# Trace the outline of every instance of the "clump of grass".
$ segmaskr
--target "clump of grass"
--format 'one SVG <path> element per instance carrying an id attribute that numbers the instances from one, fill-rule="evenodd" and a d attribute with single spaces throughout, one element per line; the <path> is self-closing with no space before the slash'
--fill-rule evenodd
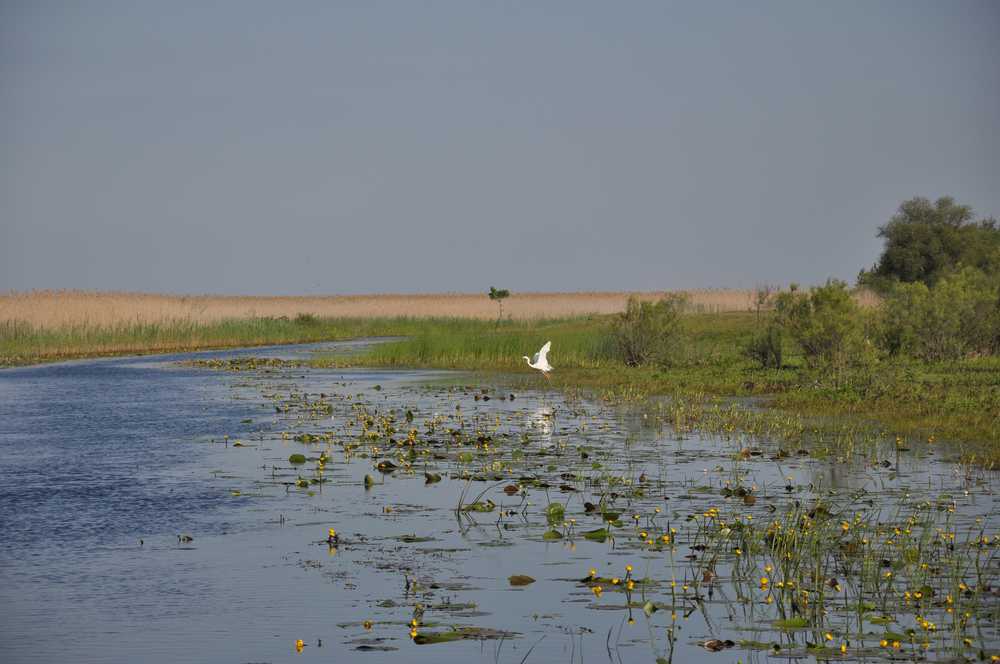
<path id="1" fill-rule="evenodd" d="M 497 326 L 480 321 L 464 319 L 433 319 L 422 321 L 419 330 L 402 340 L 375 346 L 357 361 L 382 366 L 404 366 L 490 370 L 512 370 L 524 364 L 522 356 L 529 355 L 549 339 L 558 350 L 560 366 L 567 368 L 610 366 L 613 361 L 602 356 L 602 333 L 606 326 L 604 319 L 593 317 L 556 320 L 529 321 L 506 321 Z"/>

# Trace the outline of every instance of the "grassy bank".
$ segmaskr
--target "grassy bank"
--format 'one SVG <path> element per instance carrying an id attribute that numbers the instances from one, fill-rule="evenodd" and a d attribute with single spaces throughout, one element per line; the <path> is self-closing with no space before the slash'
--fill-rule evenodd
<path id="1" fill-rule="evenodd" d="M 14 366 L 87 357 L 178 352 L 211 349 L 316 342 L 360 337 L 387 336 L 415 333 L 423 325 L 414 319 L 402 318 L 360 318 L 323 320 L 306 315 L 293 318 L 249 318 L 200 323 L 184 320 L 147 323 L 123 323 L 112 325 L 73 324 L 54 327 L 43 327 L 17 321 L 0 321 L 0 366 Z"/>

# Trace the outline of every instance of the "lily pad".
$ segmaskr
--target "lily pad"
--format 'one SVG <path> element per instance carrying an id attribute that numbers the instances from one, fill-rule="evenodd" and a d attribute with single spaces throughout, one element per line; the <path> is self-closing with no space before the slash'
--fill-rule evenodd
<path id="1" fill-rule="evenodd" d="M 526 575 L 517 574 L 515 575 L 511 575 L 508 579 L 510 585 L 515 587 L 522 586 L 530 585 L 536 581 L 533 577 Z"/>
<path id="2" fill-rule="evenodd" d="M 805 629 L 809 627 L 810 623 L 808 619 L 804 617 L 796 617 L 792 618 L 775 620 L 772 624 L 773 624 L 775 628 L 788 631 L 794 630 Z"/>
<path id="3" fill-rule="evenodd" d="M 487 501 L 479 501 L 465 505 L 460 509 L 467 512 L 491 512 L 495 509 L 496 505 L 493 501 L 488 499 Z"/>
<path id="4" fill-rule="evenodd" d="M 591 541 L 604 542 L 609 538 L 609 531 L 605 528 L 601 528 L 588 531 L 582 533 L 584 538 Z"/>

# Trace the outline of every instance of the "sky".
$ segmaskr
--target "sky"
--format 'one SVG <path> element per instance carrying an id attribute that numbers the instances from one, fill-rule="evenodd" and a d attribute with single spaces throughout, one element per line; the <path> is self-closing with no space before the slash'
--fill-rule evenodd
<path id="1" fill-rule="evenodd" d="M 831 277 L 850 281 L 876 260 L 882 245 L 875 233 L 905 198 L 951 195 L 983 216 L 1000 215 L 1000 3 L 988 1 L 688 2 L 340 2 L 0 0 L 0 291 L 59 288 L 225 294 L 476 292 L 494 286 L 519 291 L 647 290 L 821 283 Z"/>

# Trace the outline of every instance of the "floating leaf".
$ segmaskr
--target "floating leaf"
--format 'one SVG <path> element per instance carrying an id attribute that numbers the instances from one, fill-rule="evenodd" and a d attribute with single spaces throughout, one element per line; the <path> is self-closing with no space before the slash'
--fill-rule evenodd
<path id="1" fill-rule="evenodd" d="M 306 457 L 302 454 L 297 453 L 289 456 L 288 460 L 292 464 L 302 464 L 306 462 Z"/>
<path id="2" fill-rule="evenodd" d="M 458 632 L 443 632 L 433 633 L 425 632 L 419 633 L 413 637 L 413 643 L 420 645 L 425 645 L 450 642 L 465 638 Z"/>
<path id="3" fill-rule="evenodd" d="M 479 501 L 463 506 L 461 511 L 472 512 L 492 512 L 497 505 L 491 500 L 484 501 Z"/>
<path id="4" fill-rule="evenodd" d="M 519 574 L 515 575 L 511 575 L 508 580 L 511 586 L 524 586 L 532 584 L 536 581 L 533 577 L 526 575 L 522 575 Z"/>
<path id="5" fill-rule="evenodd" d="M 796 617 L 792 618 L 775 620 L 772 624 L 773 624 L 775 628 L 787 631 L 801 629 L 805 629 L 809 627 L 810 623 L 808 619 L 804 617 Z"/>
<path id="6" fill-rule="evenodd" d="M 606 528 L 601 528 L 581 533 L 585 539 L 593 541 L 602 542 L 606 541 L 610 535 Z"/>

